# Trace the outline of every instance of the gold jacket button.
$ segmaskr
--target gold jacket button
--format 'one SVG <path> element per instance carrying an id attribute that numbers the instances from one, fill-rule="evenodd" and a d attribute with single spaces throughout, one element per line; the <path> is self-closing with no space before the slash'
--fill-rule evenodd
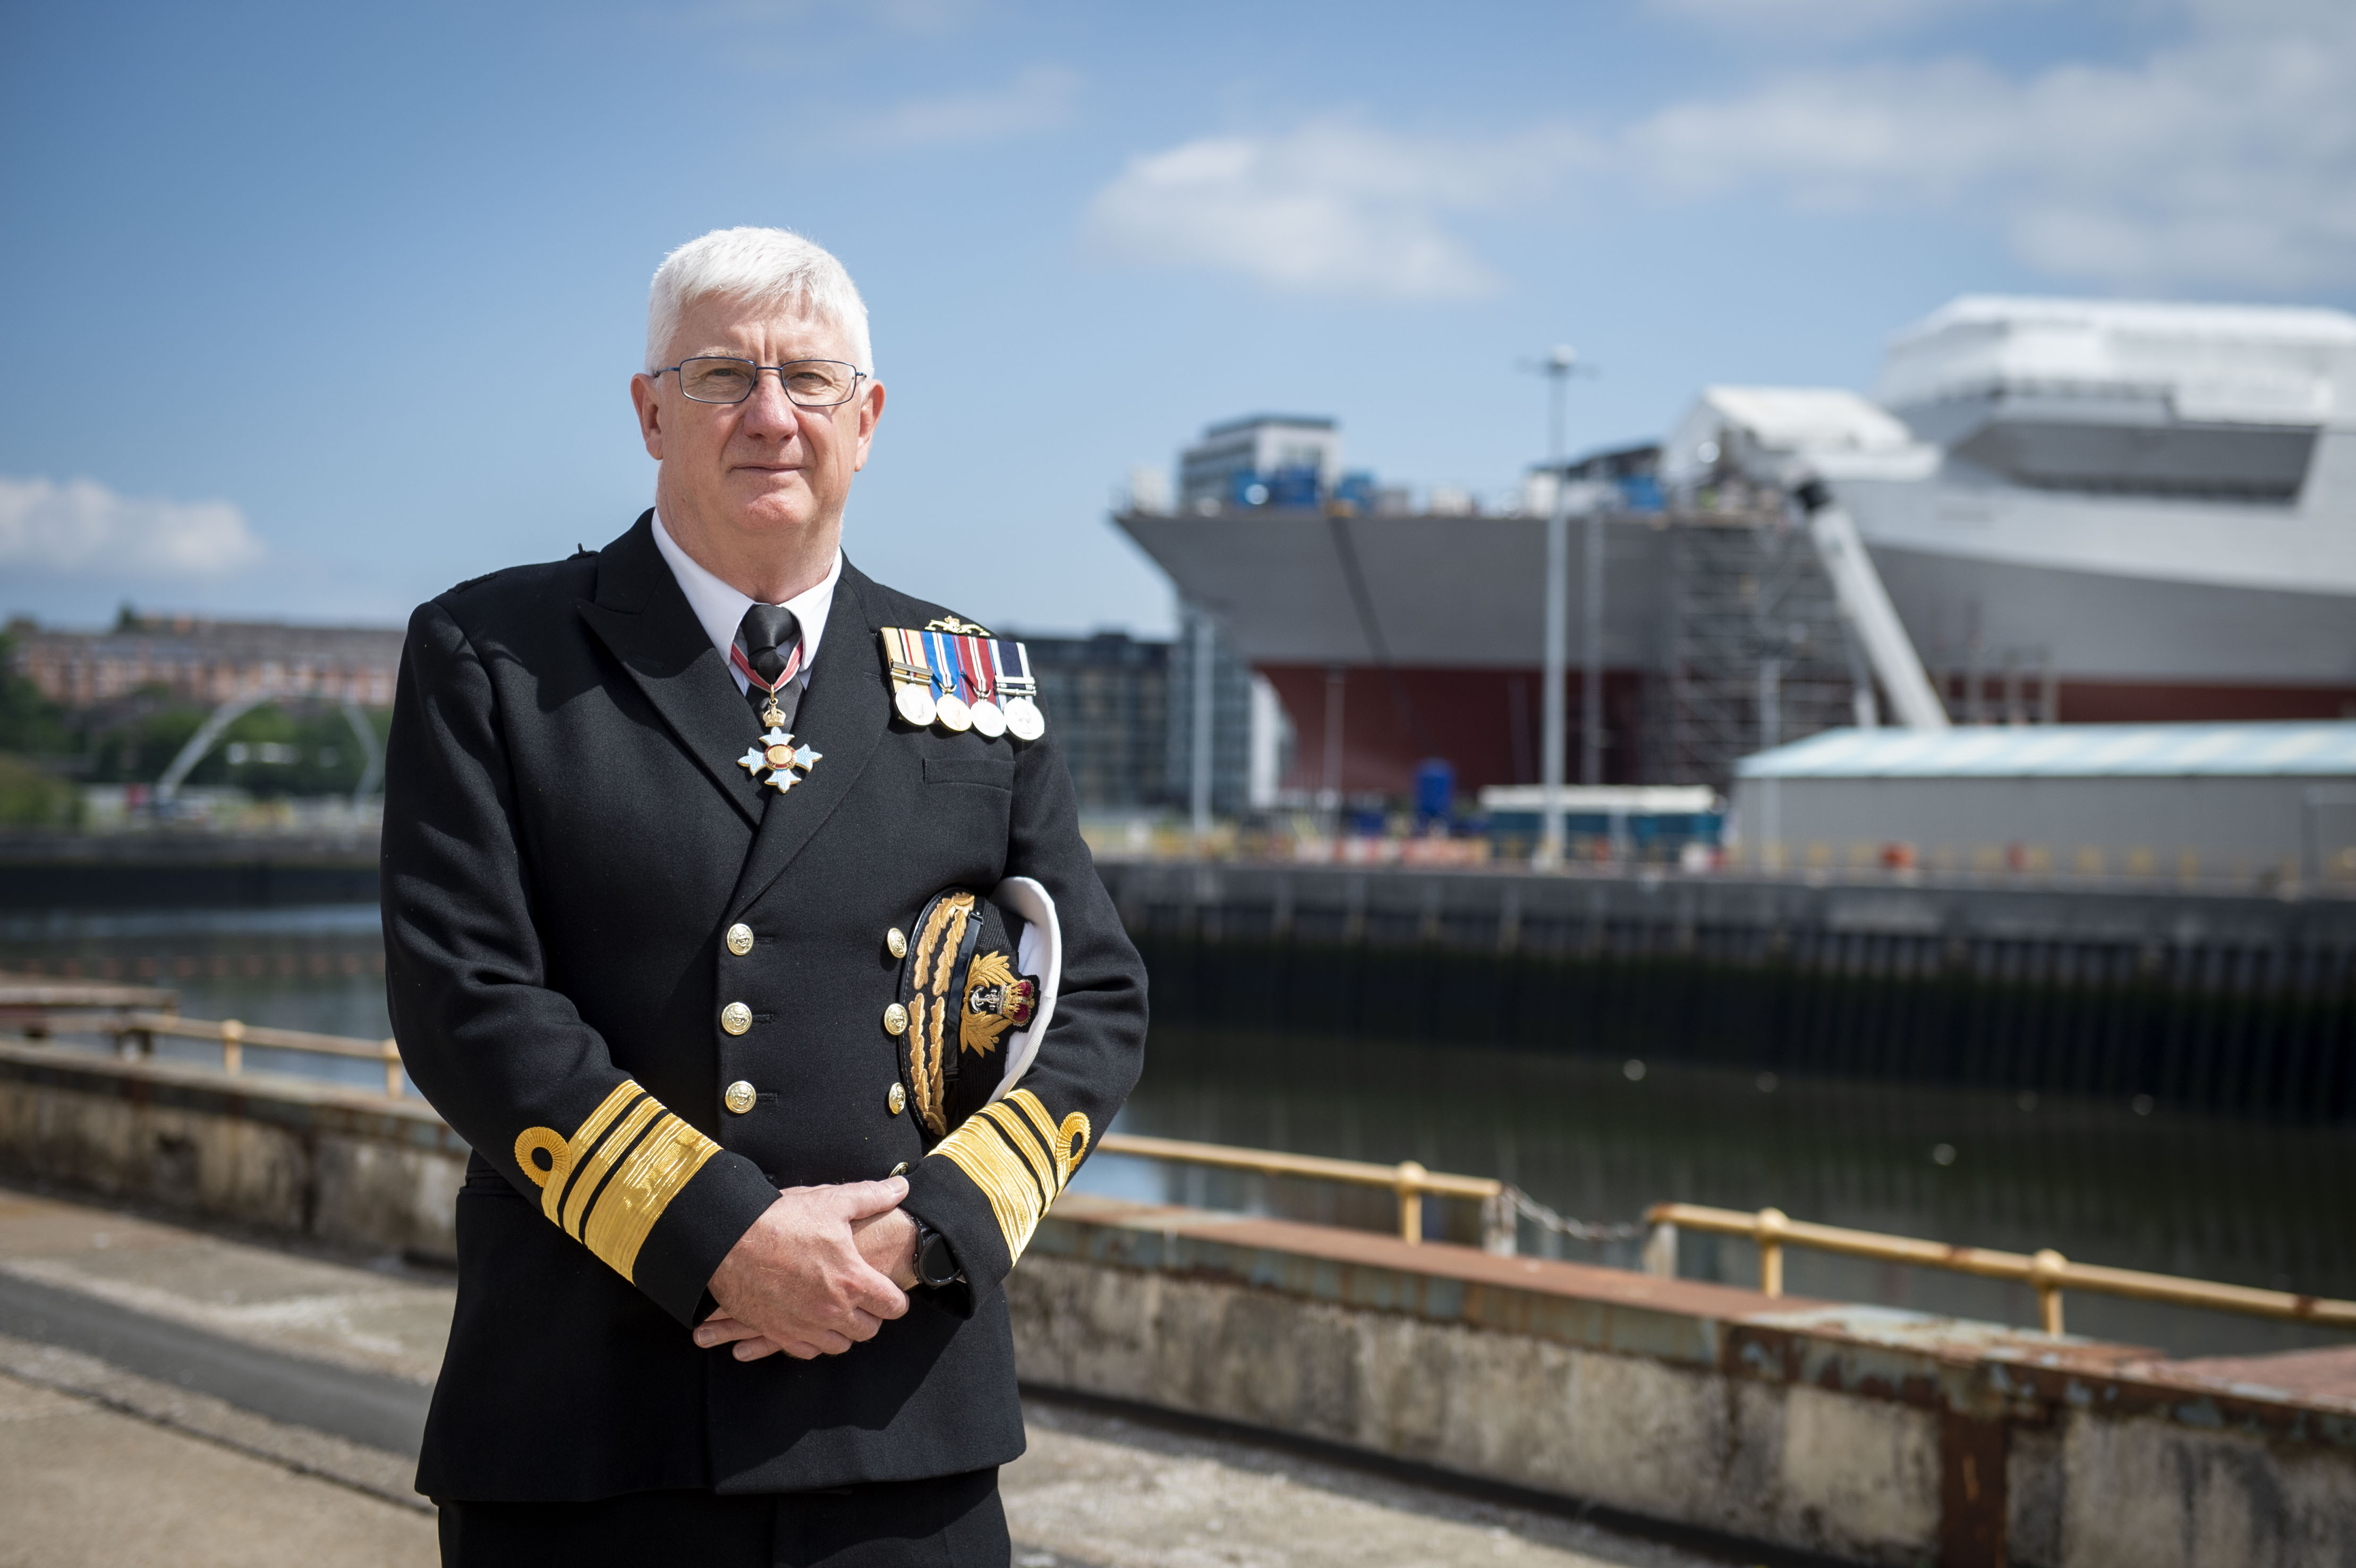
<path id="1" fill-rule="evenodd" d="M 753 1016 L 749 1008 L 742 1002 L 732 1002 L 723 1008 L 721 1015 L 722 1027 L 728 1034 L 740 1036 L 747 1032 L 753 1025 Z"/>
<path id="2" fill-rule="evenodd" d="M 905 933 L 896 926 L 886 932 L 885 944 L 888 951 L 894 959 L 905 958 L 907 952 L 907 943 Z"/>
<path id="3" fill-rule="evenodd" d="M 894 1082 L 888 1090 L 886 1099 L 888 1110 L 894 1115 L 899 1115 L 905 1108 L 906 1102 L 906 1094 L 904 1087 L 899 1082 Z"/>
<path id="4" fill-rule="evenodd" d="M 724 940 L 728 950 L 733 955 L 743 956 L 750 953 L 755 945 L 755 934 L 749 926 L 740 923 L 730 925 L 726 933 Z"/>
<path id="5" fill-rule="evenodd" d="M 883 1024 L 887 1033 L 896 1036 L 901 1034 L 907 1029 L 908 1016 L 906 1009 L 900 1004 L 895 1002 L 887 1006 L 883 1014 Z"/>
<path id="6" fill-rule="evenodd" d="M 904 1160 L 895 1164 L 889 1173 L 889 1177 L 897 1177 L 905 1175 L 909 1168 L 908 1162 Z"/>
<path id="7" fill-rule="evenodd" d="M 740 1080 L 729 1085 L 723 1094 L 723 1103 L 727 1110 L 737 1115 L 746 1114 L 754 1108 L 757 1099 L 756 1092 L 751 1083 Z"/>

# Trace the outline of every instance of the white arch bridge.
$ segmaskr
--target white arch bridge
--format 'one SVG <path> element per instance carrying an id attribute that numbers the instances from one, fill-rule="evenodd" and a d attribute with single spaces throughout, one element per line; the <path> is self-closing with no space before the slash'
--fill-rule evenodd
<path id="1" fill-rule="evenodd" d="M 260 690 L 229 699 L 215 709 L 174 758 L 157 783 L 156 793 L 158 802 L 170 802 L 193 769 L 209 754 L 237 720 L 256 709 L 277 704 L 304 705 L 325 702 L 336 702 L 359 744 L 364 760 L 363 772 L 351 795 L 356 806 L 382 787 L 383 750 L 362 708 L 348 698 L 334 698 L 313 688 L 293 688 Z"/>

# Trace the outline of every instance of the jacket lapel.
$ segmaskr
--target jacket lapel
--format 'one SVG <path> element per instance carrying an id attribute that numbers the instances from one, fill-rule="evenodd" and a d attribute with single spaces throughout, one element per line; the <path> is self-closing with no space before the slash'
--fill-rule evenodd
<path id="1" fill-rule="evenodd" d="M 651 508 L 624 536 L 601 552 L 595 599 L 577 601 L 578 612 L 669 726 L 681 747 L 700 764 L 751 826 L 762 824 L 764 788 L 734 761 L 759 733 L 741 693 L 653 542 Z"/>
<path id="2" fill-rule="evenodd" d="M 791 791 L 763 790 L 770 798 L 730 905 L 739 913 L 761 896 L 853 788 L 887 727 L 892 711 L 890 681 L 876 633 L 880 628 L 873 582 L 847 561 L 838 582 L 824 636 L 796 716 L 796 738 L 822 754 L 815 768 Z"/>

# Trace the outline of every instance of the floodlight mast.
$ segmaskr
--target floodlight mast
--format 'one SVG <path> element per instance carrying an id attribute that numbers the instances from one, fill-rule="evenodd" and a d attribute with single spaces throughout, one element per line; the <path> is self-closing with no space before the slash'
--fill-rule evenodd
<path id="1" fill-rule="evenodd" d="M 1569 496 L 1565 424 L 1567 379 L 1581 368 L 1575 348 L 1558 345 L 1533 366 L 1547 377 L 1549 396 L 1548 466 L 1553 485 L 1546 534 L 1541 753 L 1542 795 L 1539 840 L 1533 864 L 1538 869 L 1554 870 L 1562 865 L 1565 846 L 1563 790 L 1567 757 L 1566 700 L 1568 649 Z M 1590 516 L 1587 539 L 1590 668 L 1586 673 L 1583 762 L 1588 783 L 1600 782 L 1601 735 L 1596 710 L 1601 706 L 1596 628 L 1600 622 L 1601 539 L 1599 520 Z"/>

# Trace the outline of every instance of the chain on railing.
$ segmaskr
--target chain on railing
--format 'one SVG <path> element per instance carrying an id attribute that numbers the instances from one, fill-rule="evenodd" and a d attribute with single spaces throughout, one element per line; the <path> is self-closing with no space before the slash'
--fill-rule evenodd
<path id="1" fill-rule="evenodd" d="M 1484 1233 L 1500 1222 L 1508 1227 L 1526 1219 L 1541 1230 L 1579 1243 L 1601 1243 L 1632 1240 L 1648 1235 L 1648 1227 L 1642 1221 L 1590 1221 L 1568 1218 L 1518 1189 L 1507 1183 L 1493 1201 L 1505 1211 L 1494 1221 L 1484 1212 Z M 1511 1253 L 1515 1246 L 1488 1249 Z"/>

